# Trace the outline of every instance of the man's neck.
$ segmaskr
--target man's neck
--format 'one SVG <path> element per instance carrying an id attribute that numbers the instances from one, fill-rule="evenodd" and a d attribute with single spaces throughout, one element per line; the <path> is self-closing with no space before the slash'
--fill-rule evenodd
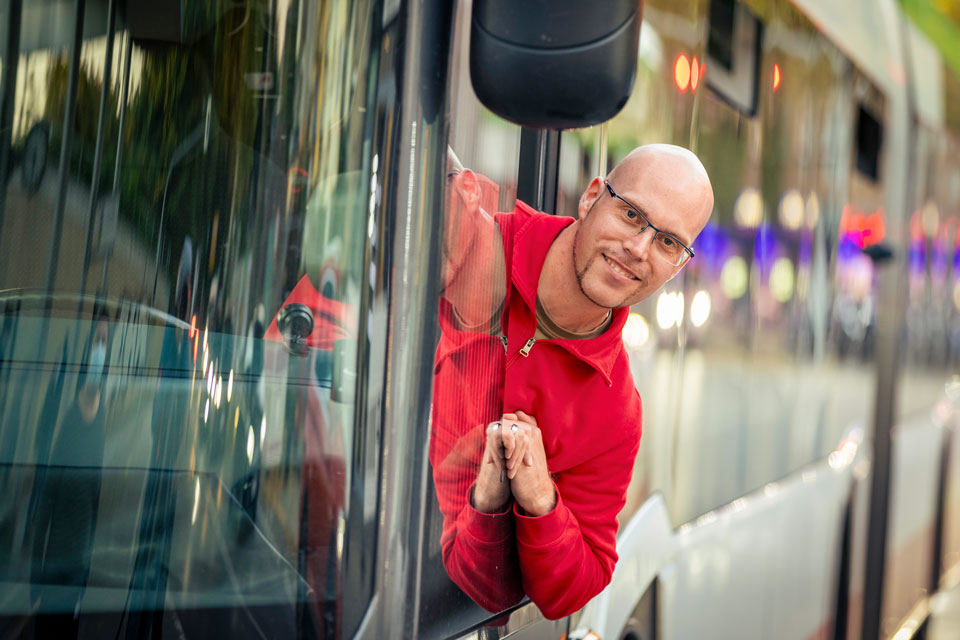
<path id="1" fill-rule="evenodd" d="M 608 314 L 609 310 L 594 303 L 584 295 L 577 280 L 573 256 L 573 246 L 576 233 L 576 225 L 569 225 L 556 238 L 549 249 L 543 266 L 538 284 L 537 294 L 543 306 L 553 322 L 561 328 L 574 333 L 588 332 L 604 322 Z"/>

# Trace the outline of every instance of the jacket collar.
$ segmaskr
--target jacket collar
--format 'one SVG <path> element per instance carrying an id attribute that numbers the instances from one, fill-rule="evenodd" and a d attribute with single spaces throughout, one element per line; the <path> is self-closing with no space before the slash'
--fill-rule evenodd
<path id="1" fill-rule="evenodd" d="M 551 245 L 561 231 L 574 222 L 572 217 L 548 215 L 537 212 L 533 216 L 514 219 L 519 226 L 515 231 L 512 252 L 512 281 L 529 309 L 533 310 L 535 316 L 537 288 L 545 259 Z M 622 350 L 622 331 L 629 314 L 629 308 L 624 307 L 613 310 L 610 326 L 604 333 L 594 339 L 559 339 L 552 341 L 599 372 L 608 386 L 612 385 L 612 370 Z M 518 207 L 527 207 L 529 212 L 534 211 L 521 202 Z"/>

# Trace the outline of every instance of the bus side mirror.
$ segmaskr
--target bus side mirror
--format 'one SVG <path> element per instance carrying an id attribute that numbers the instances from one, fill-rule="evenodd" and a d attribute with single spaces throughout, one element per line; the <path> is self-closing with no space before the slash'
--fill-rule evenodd
<path id="1" fill-rule="evenodd" d="M 480 101 L 494 113 L 512 122 L 531 128 L 564 129 L 590 126 L 608 120 L 619 112 L 629 98 L 636 75 L 640 26 L 642 19 L 642 0 L 601 0 L 593 3 L 580 0 L 474 0 L 470 50 L 470 69 L 473 88 Z"/>

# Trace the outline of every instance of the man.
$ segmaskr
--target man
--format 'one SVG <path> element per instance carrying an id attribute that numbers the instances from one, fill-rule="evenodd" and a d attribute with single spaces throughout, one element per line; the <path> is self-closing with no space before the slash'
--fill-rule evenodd
<path id="1" fill-rule="evenodd" d="M 490 216 L 482 209 L 482 181 L 469 171 L 454 169 L 443 276 L 444 292 L 439 311 L 442 333 L 435 366 L 433 426 L 430 456 L 444 523 L 442 542 L 444 563 L 450 577 L 479 604 L 492 611 L 502 610 L 528 595 L 549 619 L 573 614 L 608 584 L 616 561 L 617 516 L 624 503 L 641 435 L 641 404 L 620 339 L 630 306 L 654 293 L 693 257 L 692 243 L 707 222 L 714 203 L 707 172 L 693 153 L 672 145 L 647 145 L 634 150 L 604 178 L 593 178 L 578 202 L 578 219 L 544 215 L 519 202 L 513 213 Z"/>

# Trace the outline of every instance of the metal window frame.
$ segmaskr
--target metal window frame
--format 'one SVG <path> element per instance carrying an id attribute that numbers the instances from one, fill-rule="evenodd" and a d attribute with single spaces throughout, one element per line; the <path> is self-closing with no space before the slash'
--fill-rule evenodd
<path id="1" fill-rule="evenodd" d="M 539 210 L 552 214 L 556 213 L 559 172 L 560 148 L 560 132 L 556 130 L 537 130 L 524 127 L 521 131 L 521 135 L 517 187 L 517 198 Z"/>
<path id="2" fill-rule="evenodd" d="M 397 93 L 384 129 L 376 143 L 383 174 L 384 288 L 376 294 L 386 306 L 386 336 L 370 336 L 372 352 L 383 362 L 382 412 L 368 428 L 380 427 L 380 464 L 373 597 L 354 638 L 386 639 L 418 636 L 419 586 L 427 483 L 431 481 L 427 456 L 432 389 L 432 369 L 422 363 L 431 361 L 440 329 L 435 314 L 440 285 L 433 276 L 439 270 L 442 212 L 440 201 L 446 157 L 447 122 L 446 91 L 432 79 L 444 76 L 449 57 L 450 4 L 439 2 L 385 2 L 383 17 L 384 42 L 389 41 L 390 56 L 382 61 L 380 76 L 394 75 L 396 87 L 379 89 Z"/>

